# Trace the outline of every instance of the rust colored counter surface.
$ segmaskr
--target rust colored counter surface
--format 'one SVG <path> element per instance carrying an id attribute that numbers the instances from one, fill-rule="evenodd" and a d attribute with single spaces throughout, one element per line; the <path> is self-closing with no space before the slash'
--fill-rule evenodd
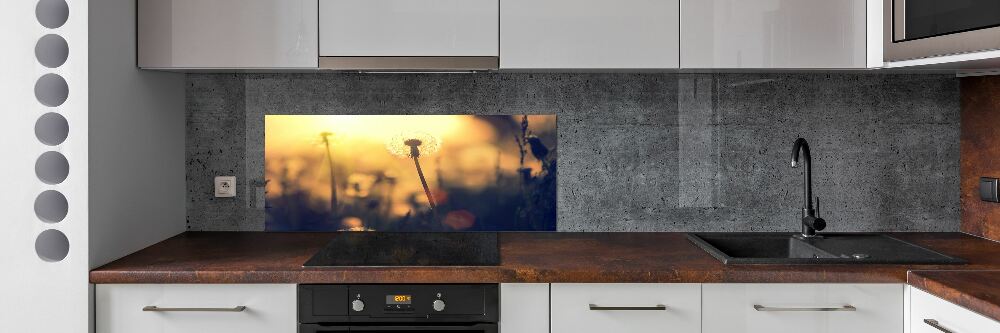
<path id="1" fill-rule="evenodd" d="M 959 233 L 893 233 L 892 236 L 950 255 L 967 259 L 968 265 L 758 265 L 726 266 L 687 240 L 684 233 L 504 233 L 500 235 L 501 266 L 483 267 L 339 267 L 305 268 L 301 265 L 327 243 L 333 235 L 328 233 L 202 232 L 186 232 L 151 246 L 94 270 L 90 274 L 90 281 L 97 284 L 118 283 L 441 283 L 568 282 L 650 282 L 673 283 L 764 282 L 795 283 L 835 282 L 844 283 L 905 283 L 908 270 L 1000 270 L 1000 243 Z"/>
<path id="2" fill-rule="evenodd" d="M 929 293 L 998 321 L 1000 321 L 1000 270 L 966 271 L 943 271 L 912 271 L 908 273 L 908 283 L 913 286 Z"/>

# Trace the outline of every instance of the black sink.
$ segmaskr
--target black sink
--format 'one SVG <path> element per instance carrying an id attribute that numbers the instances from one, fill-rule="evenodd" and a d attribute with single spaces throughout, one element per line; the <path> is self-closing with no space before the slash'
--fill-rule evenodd
<path id="1" fill-rule="evenodd" d="M 963 264 L 967 261 L 930 250 L 892 237 L 880 234 L 833 233 L 817 237 L 805 238 L 792 233 L 692 233 L 687 235 L 691 241 L 725 264 L 958 264 Z"/>

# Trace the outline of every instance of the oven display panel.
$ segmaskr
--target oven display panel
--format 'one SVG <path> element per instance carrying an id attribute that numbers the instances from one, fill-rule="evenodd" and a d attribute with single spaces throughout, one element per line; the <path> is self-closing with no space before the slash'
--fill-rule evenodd
<path id="1" fill-rule="evenodd" d="M 386 305 L 408 305 L 412 304 L 412 295 L 386 295 Z"/>

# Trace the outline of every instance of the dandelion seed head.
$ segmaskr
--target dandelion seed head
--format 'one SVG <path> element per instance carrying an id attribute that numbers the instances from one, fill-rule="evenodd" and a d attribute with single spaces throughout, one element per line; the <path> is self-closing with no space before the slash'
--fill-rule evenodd
<path id="1" fill-rule="evenodd" d="M 319 133 L 319 139 L 315 142 L 321 145 L 326 144 L 331 144 L 338 143 L 341 138 L 335 133 L 327 131 Z"/>
<path id="2" fill-rule="evenodd" d="M 411 153 L 414 147 L 418 149 L 420 156 L 426 156 L 437 152 L 440 148 L 440 140 L 436 137 L 425 132 L 417 131 L 407 131 L 394 136 L 386 142 L 386 148 L 393 155 L 401 157 L 414 157 Z"/>

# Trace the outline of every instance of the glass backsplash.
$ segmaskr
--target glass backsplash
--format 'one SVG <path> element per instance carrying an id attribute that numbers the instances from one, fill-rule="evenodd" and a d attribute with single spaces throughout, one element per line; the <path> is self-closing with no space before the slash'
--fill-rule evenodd
<path id="1" fill-rule="evenodd" d="M 265 192 L 266 208 L 265 231 L 402 231 L 425 232 L 456 231 L 556 231 L 557 152 L 556 115 L 503 116 L 489 115 L 265 115 Z"/>

